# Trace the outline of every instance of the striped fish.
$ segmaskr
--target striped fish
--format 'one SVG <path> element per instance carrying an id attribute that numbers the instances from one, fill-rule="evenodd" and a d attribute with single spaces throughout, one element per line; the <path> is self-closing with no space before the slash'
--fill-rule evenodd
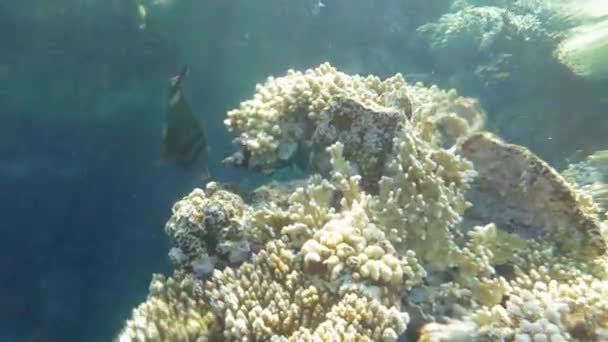
<path id="1" fill-rule="evenodd" d="M 163 128 L 162 137 L 162 142 L 161 161 L 173 161 L 180 167 L 202 173 L 204 179 L 209 178 L 208 161 L 208 151 L 207 138 L 201 122 L 193 112 L 183 93 L 182 82 L 189 72 L 189 68 L 185 65 L 179 74 L 170 79 L 170 85 L 169 100 L 165 124 Z"/>

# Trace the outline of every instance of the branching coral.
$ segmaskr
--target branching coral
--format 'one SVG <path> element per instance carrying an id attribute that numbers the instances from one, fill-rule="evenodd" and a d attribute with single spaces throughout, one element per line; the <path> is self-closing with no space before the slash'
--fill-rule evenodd
<path id="1" fill-rule="evenodd" d="M 369 291 L 370 295 L 354 286 L 337 289 L 304 274 L 300 265 L 302 259 L 279 240 L 268 243 L 262 251 L 256 255 L 251 263 L 246 263 L 237 269 L 227 268 L 222 271 L 216 271 L 206 283 L 198 283 L 190 276 L 165 279 L 158 275 L 153 282 L 148 300 L 134 311 L 134 316 L 120 335 L 119 341 L 141 340 L 146 341 L 194 341 L 223 339 L 232 341 L 281 340 L 299 341 L 302 337 L 311 340 L 337 340 L 352 339 L 364 341 L 391 341 L 404 331 L 408 322 L 408 315 L 400 311 L 382 291 Z"/>
<path id="2" fill-rule="evenodd" d="M 387 228 L 394 243 L 406 250 L 411 248 L 422 258 L 440 268 L 446 267 L 459 248 L 454 244 L 458 233 L 456 229 L 461 217 L 468 205 L 464 199 L 464 192 L 467 186 L 467 179 L 471 174 L 471 168 L 469 163 L 441 149 L 433 149 L 418 137 L 408 133 L 406 128 L 396 136 L 394 154 L 388 164 L 385 175 L 380 182 L 380 188 L 378 196 L 374 202 L 377 220 Z"/>
<path id="3" fill-rule="evenodd" d="M 195 341 L 206 341 L 215 339 L 221 332 L 218 317 L 210 311 L 210 307 L 197 295 L 198 283 L 194 276 L 178 273 L 169 279 L 161 275 L 155 275 L 151 283 L 148 299 L 133 311 L 132 319 L 128 322 L 118 338 L 118 342 L 139 341 L 174 341 L 178 342 Z"/>
<path id="4" fill-rule="evenodd" d="M 418 32 L 427 43 L 430 54 L 435 60 L 436 66 L 443 69 L 452 71 L 456 68 L 462 68 L 463 64 L 475 64 L 480 61 L 485 61 L 488 56 L 497 51 L 504 51 L 514 47 L 513 44 L 521 42 L 532 41 L 539 45 L 552 41 L 550 34 L 544 30 L 542 23 L 536 16 L 525 14 L 521 15 L 504 8 L 488 6 L 478 7 L 464 6 L 461 10 L 443 15 L 438 21 L 426 24 L 418 28 Z M 452 63 L 455 57 L 460 63 Z"/>
<path id="5" fill-rule="evenodd" d="M 487 49 L 493 45 L 498 37 L 500 37 L 505 26 L 504 17 L 506 10 L 495 7 L 469 7 L 455 13 L 450 13 L 443 16 L 435 23 L 426 24 L 418 28 L 418 32 L 427 37 L 432 55 L 442 58 L 451 57 L 463 62 L 474 57 L 480 52 Z"/>
<path id="6" fill-rule="evenodd" d="M 483 95 L 485 103 L 491 105 L 504 105 L 512 98 L 527 97 L 531 93 L 547 91 L 547 79 L 558 80 L 564 73 L 564 67 L 555 59 L 551 57 L 560 39 L 556 32 L 568 28 L 562 21 L 554 19 L 555 13 L 541 4 L 544 0 L 533 1 L 470 0 L 456 0 L 452 9 L 454 12 L 445 14 L 437 20 L 424 24 L 417 29 L 417 36 L 420 42 L 416 47 L 423 47 L 427 52 L 429 66 L 443 82 L 475 94 Z M 546 77 L 530 77 L 531 74 L 542 74 Z M 540 3 L 536 5 L 524 3 L 532 1 Z"/>
<path id="7" fill-rule="evenodd" d="M 439 144 L 446 148 L 453 146 L 457 141 L 471 133 L 481 129 L 485 125 L 486 115 L 476 99 L 459 96 L 456 89 L 444 90 L 434 85 L 426 88 L 421 82 L 408 87 L 408 96 L 412 104 L 412 113 L 410 122 L 420 134 L 420 137 L 435 144 Z"/>
<path id="8" fill-rule="evenodd" d="M 511 262 L 515 265 L 513 272 L 506 284 L 506 289 L 502 291 L 503 299 L 500 303 L 481 306 L 475 309 L 462 319 L 450 321 L 446 324 L 430 324 L 422 329 L 420 341 L 436 341 L 440 338 L 472 340 L 477 339 L 526 341 L 602 341 L 607 338 L 608 326 L 607 316 L 608 303 L 606 295 L 608 280 L 606 276 L 606 258 L 588 264 L 553 254 L 550 243 L 531 242 L 524 248 L 513 254 Z"/>
<path id="9" fill-rule="evenodd" d="M 335 281 L 345 274 L 355 281 L 366 279 L 370 282 L 399 287 L 405 284 L 413 285 L 420 282 L 425 270 L 421 269 L 414 252 L 404 253 L 401 258 L 387 239 L 383 231 L 370 222 L 364 207 L 365 203 L 354 202 L 351 209 L 331 219 L 304 244 L 301 250 L 304 256 L 304 268 L 313 274 L 323 271 L 328 272 L 331 280 Z"/>
<path id="10" fill-rule="evenodd" d="M 456 57 L 462 62 L 457 64 L 460 69 L 463 62 L 475 63 L 482 60 L 485 54 L 495 54 L 499 50 L 512 54 L 515 47 L 519 55 L 533 56 L 540 55 L 547 57 L 553 52 L 555 59 L 571 70 L 576 75 L 591 79 L 606 79 L 608 75 L 606 60 L 608 53 L 608 21 L 604 20 L 608 12 L 608 6 L 604 0 L 524 0 L 508 1 L 487 1 L 457 0 L 452 8 L 455 12 L 444 15 L 439 21 L 421 26 L 419 31 L 429 43 L 429 50 L 439 67 L 450 68 L 452 58 Z M 523 41 L 523 46 L 513 45 Z M 495 49 L 487 49 L 494 44 Z"/>
<path id="11" fill-rule="evenodd" d="M 277 163 L 291 159 L 311 135 L 311 128 L 319 118 L 320 114 L 334 105 L 339 98 L 347 98 L 355 100 L 368 107 L 375 108 L 388 106 L 402 108 L 401 102 L 408 99 L 401 94 L 405 91 L 405 85 L 400 75 L 383 81 L 376 77 L 349 76 L 339 72 L 326 62 L 317 68 L 301 72 L 290 70 L 285 77 L 277 78 L 270 78 L 263 84 L 256 86 L 256 93 L 253 99 L 243 102 L 239 108 L 228 112 L 228 118 L 224 121 L 229 130 L 240 135 L 237 144 L 243 151 L 226 162 L 234 164 L 244 164 L 252 168 L 272 169 Z M 399 106 L 392 105 L 399 102 Z"/>
<path id="12" fill-rule="evenodd" d="M 166 231 L 187 262 L 178 262 L 173 277 L 154 276 L 147 301 L 136 308 L 117 339 L 121 341 L 203 341 L 207 340 L 262 341 L 393 341 L 405 333 L 422 341 L 515 340 L 519 341 L 602 340 L 608 338 L 608 261 L 604 237 L 591 200 L 575 192 L 552 168 L 522 147 L 506 144 L 487 133 L 477 133 L 484 116 L 474 101 L 434 88 L 405 85 L 399 76 L 393 77 L 390 86 L 376 78 L 350 78 L 323 64 L 319 69 L 270 80 L 252 100 L 233 113 L 227 121 L 245 141 L 246 150 L 254 147 L 258 165 L 274 167 L 281 152 L 271 144 L 290 141 L 299 147 L 315 144 L 315 158 L 323 159 L 322 173 L 287 184 L 269 184 L 248 195 L 249 205 L 238 195 L 211 182 L 204 190 L 196 190 L 176 204 Z M 315 135 L 288 136 L 277 130 L 269 145 L 253 143 L 275 126 L 288 124 Z M 229 259 L 223 263 L 212 264 L 203 278 L 198 270 L 199 264 L 191 262 L 193 255 Z M 251 258 L 231 262 L 231 250 L 244 244 L 254 246 Z M 333 89 L 325 104 L 312 104 L 312 88 L 319 86 L 319 94 Z M 396 88 L 398 101 L 387 100 Z M 300 117 L 296 109 L 306 108 L 307 114 Z M 289 82 L 300 79 L 298 88 Z M 365 136 L 364 125 L 372 126 Z"/>
<path id="13" fill-rule="evenodd" d="M 239 108 L 229 111 L 225 123 L 229 130 L 239 136 L 235 142 L 240 151 L 225 160 L 227 164 L 270 171 L 296 158 L 304 159 L 304 163 L 327 169 L 328 161 L 323 159 L 325 149 L 339 139 L 344 143 L 354 142 L 353 147 L 347 146 L 346 157 L 357 163 L 361 173 L 378 174 L 378 163 L 382 164 L 379 154 L 390 148 L 390 138 L 406 118 L 415 116 L 416 127 L 420 126 L 434 135 L 438 132 L 428 128 L 435 121 L 445 121 L 447 139 L 451 142 L 468 131 L 477 129 L 485 114 L 472 101 L 458 96 L 455 91 L 447 92 L 406 84 L 400 73 L 385 80 L 372 76 L 365 77 L 347 75 L 338 71 L 326 62 L 317 68 L 299 72 L 291 70 L 281 78 L 269 78 L 264 84 L 256 86 L 254 98 L 241 103 Z M 458 123 L 449 126 L 447 116 Z M 364 127 L 368 130 L 364 136 L 360 136 Z M 437 101 L 429 100 L 437 97 Z"/>

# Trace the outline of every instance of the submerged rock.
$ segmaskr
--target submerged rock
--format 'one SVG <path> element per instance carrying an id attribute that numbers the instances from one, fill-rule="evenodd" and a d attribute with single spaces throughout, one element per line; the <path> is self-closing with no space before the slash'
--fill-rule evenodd
<path id="1" fill-rule="evenodd" d="M 494 222 L 498 227 L 530 239 L 555 239 L 564 251 L 591 257 L 606 253 L 606 243 L 600 232 L 600 224 L 593 212 L 593 208 L 587 199 L 579 195 L 566 181 L 563 177 L 550 166 L 524 147 L 505 143 L 487 133 L 475 133 L 460 145 L 459 153 L 472 162 L 478 174 L 467 195 L 468 200 L 474 204 L 466 213 L 466 217 L 472 221 L 482 223 Z"/>
<path id="2" fill-rule="evenodd" d="M 396 109 L 384 108 L 373 109 L 366 107 L 360 103 L 351 99 L 339 99 L 335 105 L 320 114 L 319 120 L 311 140 L 312 144 L 309 162 L 312 170 L 328 175 L 331 169 L 330 160 L 330 155 L 326 148 L 339 141 L 344 144 L 343 155 L 358 171 L 362 178 L 362 188 L 376 194 L 378 187 L 378 182 L 382 174 L 385 162 L 393 146 L 393 139 L 401 128 L 406 117 L 411 116 L 411 105 L 406 106 L 409 112 L 405 113 Z"/>

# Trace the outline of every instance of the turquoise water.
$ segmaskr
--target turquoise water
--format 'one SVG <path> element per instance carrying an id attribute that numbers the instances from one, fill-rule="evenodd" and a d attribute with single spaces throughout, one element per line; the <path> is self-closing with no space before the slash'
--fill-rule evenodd
<path id="1" fill-rule="evenodd" d="M 223 167 L 220 161 L 233 152 L 232 136 L 224 126 L 225 113 L 253 95 L 255 85 L 272 75 L 279 77 L 290 69 L 305 70 L 327 61 L 346 74 L 373 74 L 384 78 L 400 72 L 409 80 L 433 84 L 478 99 L 487 114 L 486 128 L 510 142 L 525 146 L 560 170 L 571 161 L 579 161 L 593 151 L 608 148 L 608 78 L 597 65 L 608 63 L 608 52 L 597 47 L 587 74 L 574 69 L 555 56 L 560 42 L 571 36 L 570 29 L 596 19 L 574 19 L 550 7 L 526 5 L 532 1 L 326 0 L 322 2 L 303 0 L 226 1 L 70 0 L 42 1 L 0 1 L 0 195 L 3 237 L 0 244 L 0 341 L 110 341 L 120 330 L 134 307 L 145 299 L 152 272 L 170 274 L 172 267 L 167 254 L 171 246 L 163 230 L 174 202 L 202 182 L 190 173 L 159 161 L 169 79 L 185 64 L 191 67 L 183 92 L 206 129 L 210 154 L 208 163 L 214 181 L 238 183 L 246 189 L 273 179 L 290 179 L 296 171 L 287 169 L 269 176 L 250 171 Z"/>

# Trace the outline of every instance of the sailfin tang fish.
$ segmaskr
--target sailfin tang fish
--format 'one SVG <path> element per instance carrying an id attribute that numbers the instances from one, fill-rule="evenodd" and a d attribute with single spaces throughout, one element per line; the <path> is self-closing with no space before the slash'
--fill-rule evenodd
<path id="1" fill-rule="evenodd" d="M 170 79 L 169 101 L 168 106 L 165 125 L 163 129 L 161 159 L 163 161 L 173 160 L 179 166 L 183 168 L 202 172 L 203 178 L 209 178 L 208 163 L 208 151 L 207 138 L 202 125 L 193 111 L 183 93 L 182 83 L 189 72 L 189 68 L 185 65 L 180 73 Z"/>

